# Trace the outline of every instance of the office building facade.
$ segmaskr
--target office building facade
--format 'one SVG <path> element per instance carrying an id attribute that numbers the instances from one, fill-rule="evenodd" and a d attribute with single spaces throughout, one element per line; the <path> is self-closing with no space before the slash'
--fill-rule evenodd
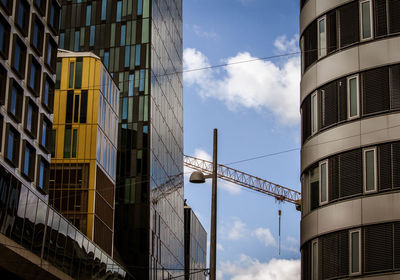
<path id="1" fill-rule="evenodd" d="M 206 280 L 206 276 L 208 271 L 206 271 L 207 262 L 206 258 L 207 254 L 207 233 L 206 231 L 195 214 L 192 208 L 186 205 L 184 206 L 185 227 L 185 280 Z"/>
<path id="2" fill-rule="evenodd" d="M 98 0 L 96 1 L 62 1 L 62 9 L 59 44 L 61 48 L 76 51 L 91 51 L 101 58 L 120 90 L 119 123 L 119 135 L 115 216 L 114 257 L 121 261 L 139 279 L 162 279 L 183 274 L 184 261 L 183 154 L 182 49 L 182 0 Z"/>
<path id="3" fill-rule="evenodd" d="M 400 1 L 388 0 L 335 1 L 310 0 L 301 2 L 300 23 L 302 59 L 301 98 L 302 134 L 301 167 L 302 195 L 301 243 L 302 265 L 302 279 L 374 279 L 397 279 L 400 275 L 400 212 L 399 206 L 400 172 L 400 57 L 399 53 L 400 39 Z"/>
<path id="4" fill-rule="evenodd" d="M 82 232 L 112 256 L 114 225 L 114 209 L 116 174 L 116 159 L 118 135 L 118 113 L 119 91 L 108 71 L 102 63 L 100 58 L 91 53 L 66 51 L 60 50 L 58 54 L 57 71 L 54 100 L 54 114 L 52 136 L 50 179 L 49 191 L 50 197 L 50 203 Z"/>

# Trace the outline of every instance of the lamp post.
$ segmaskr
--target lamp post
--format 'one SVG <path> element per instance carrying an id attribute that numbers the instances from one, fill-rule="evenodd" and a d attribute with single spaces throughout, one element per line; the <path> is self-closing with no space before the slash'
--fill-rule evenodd
<path id="1" fill-rule="evenodd" d="M 211 211 L 211 225 L 210 248 L 210 276 L 209 280 L 216 280 L 216 242 L 217 236 L 216 232 L 217 226 L 217 169 L 217 129 L 214 129 L 213 138 L 213 171 L 211 175 L 204 175 L 202 172 L 196 171 L 191 174 L 189 181 L 193 183 L 204 183 L 206 178 L 212 178 L 212 188 Z"/>

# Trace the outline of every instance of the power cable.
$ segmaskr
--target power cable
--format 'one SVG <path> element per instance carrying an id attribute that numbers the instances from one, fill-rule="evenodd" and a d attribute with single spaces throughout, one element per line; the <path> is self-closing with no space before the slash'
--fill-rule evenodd
<path id="1" fill-rule="evenodd" d="M 300 148 L 295 148 L 291 149 L 278 152 L 268 154 L 255 157 L 241 160 L 224 164 L 222 165 L 231 165 L 244 162 L 250 161 L 262 158 L 273 156 L 290 152 L 300 150 Z"/>

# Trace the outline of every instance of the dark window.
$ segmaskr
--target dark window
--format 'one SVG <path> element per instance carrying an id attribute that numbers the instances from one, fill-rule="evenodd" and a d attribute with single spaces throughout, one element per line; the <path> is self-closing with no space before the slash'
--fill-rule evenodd
<path id="1" fill-rule="evenodd" d="M 339 25 L 340 35 L 340 47 L 345 47 L 359 41 L 359 35 L 360 37 L 359 28 L 359 2 L 355 1 L 342 7 L 338 9 L 339 13 L 339 18 L 340 18 L 339 22 L 340 26 Z"/>
<path id="2" fill-rule="evenodd" d="M 374 23 L 375 21 L 375 37 L 378 37 L 387 35 L 387 17 L 386 4 L 386 0 L 375 0 L 374 3 L 374 8 L 375 12 L 374 14 L 375 18 Z"/>
<path id="3" fill-rule="evenodd" d="M 35 6 L 39 9 L 38 10 L 41 14 L 43 16 L 45 12 L 46 8 L 46 4 L 47 0 L 34 0 L 34 2 Z"/>
<path id="4" fill-rule="evenodd" d="M 39 142 L 41 147 L 45 149 L 47 151 L 49 151 L 51 146 L 50 136 L 51 130 L 51 123 L 42 113 L 41 118 L 41 125 Z"/>
<path id="5" fill-rule="evenodd" d="M 362 172 L 363 168 L 362 161 L 362 154 L 361 150 L 356 150 L 347 152 L 340 155 L 339 169 L 340 175 L 340 187 L 339 191 L 340 197 L 344 197 L 354 195 L 358 195 L 363 193 L 363 179 Z"/>
<path id="6" fill-rule="evenodd" d="M 364 267 L 365 272 L 381 272 L 385 270 L 391 270 L 393 267 L 393 224 L 382 224 L 378 225 L 373 225 L 365 227 L 364 231 L 365 269 Z"/>
<path id="7" fill-rule="evenodd" d="M 4 120 L 3 115 L 0 114 L 0 152 L 1 152 L 3 141 L 3 128 Z"/>
<path id="8" fill-rule="evenodd" d="M 82 75 L 82 65 L 83 63 L 82 58 L 77 58 L 76 64 L 75 81 L 75 88 L 79 89 L 80 87 L 81 89 Z"/>
<path id="9" fill-rule="evenodd" d="M 388 1 L 388 5 L 389 23 L 389 32 L 392 33 L 396 33 L 400 32 L 400 1 L 390 0 L 392 1 Z"/>
<path id="10" fill-rule="evenodd" d="M 92 7 L 89 3 L 86 7 L 86 26 L 90 26 L 91 18 L 91 7 Z"/>
<path id="11" fill-rule="evenodd" d="M 302 107 L 301 113 L 302 123 L 302 144 L 303 142 L 303 145 L 306 140 L 311 134 L 311 100 L 309 95 L 304 101 Z"/>
<path id="12" fill-rule="evenodd" d="M 378 175 L 379 181 L 379 190 L 393 189 L 392 188 L 392 169 L 391 144 L 382 144 L 384 145 L 380 145 L 378 150 L 379 154 L 378 158 L 379 160 L 379 177 Z"/>
<path id="13" fill-rule="evenodd" d="M 0 105 L 4 105 L 5 101 L 6 90 L 7 76 L 7 71 L 0 63 Z"/>
<path id="14" fill-rule="evenodd" d="M 34 55 L 30 55 L 29 58 L 29 81 L 28 86 L 34 94 L 35 96 L 39 96 L 40 94 L 40 89 L 41 71 L 41 67 L 40 65 L 33 56 Z"/>
<path id="15" fill-rule="evenodd" d="M 38 108 L 34 102 L 28 97 L 26 97 L 25 116 L 25 123 L 24 127 L 25 129 L 31 137 L 36 138 L 37 133 L 38 115 Z"/>
<path id="16" fill-rule="evenodd" d="M 41 99 L 42 103 L 47 110 L 47 111 L 51 113 L 53 112 L 53 108 L 54 88 L 54 84 L 52 80 L 48 75 L 44 73 L 43 82 L 43 86 L 42 95 Z"/>
<path id="17" fill-rule="evenodd" d="M 34 177 L 35 163 L 35 149 L 26 141 L 25 140 L 23 144 L 24 150 L 23 148 L 22 167 L 22 172 L 28 180 L 33 181 Z"/>
<path id="18" fill-rule="evenodd" d="M 81 95 L 81 100 L 80 117 L 80 123 L 86 123 L 87 115 L 87 109 L 88 91 L 86 90 L 82 90 Z"/>
<path id="19" fill-rule="evenodd" d="M 48 23 L 49 25 L 53 30 L 57 35 L 59 28 L 59 19 L 60 7 L 57 2 L 56 0 L 50 0 L 50 5 L 48 11 Z"/>
<path id="20" fill-rule="evenodd" d="M 74 94 L 73 90 L 69 90 L 67 93 L 66 113 L 66 123 L 72 123 L 73 109 L 73 98 Z"/>
<path id="21" fill-rule="evenodd" d="M 74 122 L 78 122 L 79 120 L 79 95 L 75 95 L 74 110 Z"/>
<path id="22" fill-rule="evenodd" d="M 65 127 L 64 144 L 64 152 L 63 157 L 66 158 L 70 158 L 71 156 L 71 125 L 66 125 Z"/>
<path id="23" fill-rule="evenodd" d="M 6 137 L 6 141 L 5 154 L 6 158 L 14 167 L 18 167 L 19 155 L 20 135 L 17 131 L 17 130 L 13 128 L 10 124 L 7 124 Z"/>
<path id="24" fill-rule="evenodd" d="M 46 57 L 45 62 L 48 67 L 49 67 L 53 74 L 56 73 L 56 69 L 57 49 L 57 45 L 50 34 L 47 34 L 46 41 Z"/>
<path id="25" fill-rule="evenodd" d="M 72 147 L 72 158 L 76 158 L 77 152 L 77 137 L 78 131 L 77 129 L 73 129 Z"/>
<path id="26" fill-rule="evenodd" d="M 390 106 L 389 83 L 388 67 L 383 67 L 365 72 L 361 75 L 362 79 L 362 88 L 363 110 L 363 115 L 389 110 Z"/>
<path id="27" fill-rule="evenodd" d="M 1 0 L 0 2 L 0 6 L 4 9 L 7 15 L 10 15 L 12 11 L 12 6 L 14 1 L 12 0 Z"/>
<path id="28" fill-rule="evenodd" d="M 339 121 L 342 121 L 347 120 L 347 109 L 348 105 L 347 96 L 347 82 L 346 78 L 344 78 L 338 81 L 339 101 L 338 99 L 339 108 L 339 113 L 338 111 L 339 117 Z"/>
<path id="29" fill-rule="evenodd" d="M 25 73 L 26 53 L 26 47 L 24 43 L 20 40 L 16 34 L 14 35 L 13 46 L 13 53 L 12 66 L 13 68 L 21 79 L 25 79 Z"/>
<path id="30" fill-rule="evenodd" d="M 31 33 L 31 37 L 30 42 L 34 49 L 40 57 L 42 54 L 43 47 L 44 33 L 44 27 L 39 17 L 35 14 L 32 15 Z"/>
<path id="31" fill-rule="evenodd" d="M 337 82 L 333 82 L 322 88 L 324 89 L 320 90 L 319 104 L 320 102 L 320 117 L 321 115 L 320 123 L 322 128 L 329 126 L 338 122 L 338 99 L 337 86 Z"/>
<path id="32" fill-rule="evenodd" d="M 305 69 L 306 69 L 317 60 L 318 56 L 318 51 L 317 53 L 318 48 L 317 33 L 317 20 L 310 24 L 310 25 L 304 32 L 304 59 L 305 59 L 304 63 Z"/>
<path id="33" fill-rule="evenodd" d="M 16 26 L 20 29 L 23 34 L 23 35 L 27 36 L 28 32 L 29 19 L 30 11 L 30 7 L 29 3 L 24 0 L 17 0 L 17 4 L 16 8 L 15 19 Z"/>
<path id="34" fill-rule="evenodd" d="M 23 92 L 23 90 L 17 83 L 14 79 L 10 79 L 10 86 L 8 100 L 8 111 L 11 117 L 12 116 L 17 122 L 21 122 L 22 112 Z"/>
<path id="35" fill-rule="evenodd" d="M 327 43 L 328 53 L 330 53 L 336 50 L 337 48 L 337 30 L 336 11 L 334 11 L 332 12 L 327 14 Z"/>
<path id="36" fill-rule="evenodd" d="M 329 201 L 332 201 L 338 199 L 339 195 L 339 155 L 332 157 L 329 160 L 329 165 L 328 163 L 329 168 L 328 177 L 329 175 L 328 181 L 329 179 Z"/>
<path id="37" fill-rule="evenodd" d="M 56 68 L 56 83 L 55 88 L 59 89 L 60 88 L 61 78 L 62 63 L 61 61 L 57 61 Z"/>
<path id="38" fill-rule="evenodd" d="M 74 88 L 74 74 L 75 66 L 74 68 L 75 63 L 74 62 L 70 62 L 69 69 L 69 88 Z"/>
<path id="39" fill-rule="evenodd" d="M 319 239 L 320 255 L 320 271 L 322 271 L 322 279 L 330 279 L 335 278 L 341 276 L 347 276 L 349 271 L 349 236 L 348 231 L 340 231 L 323 236 Z"/>
<path id="40" fill-rule="evenodd" d="M 46 160 L 46 159 L 41 156 L 39 156 L 38 159 L 38 166 L 37 171 L 38 169 L 37 178 L 37 188 L 44 192 L 47 192 L 48 188 L 49 176 L 49 164 Z"/>
<path id="41" fill-rule="evenodd" d="M 51 151 L 51 157 L 53 158 L 55 157 L 56 139 L 56 129 L 52 129 L 54 130 L 51 130 L 51 148 L 50 153 Z"/>
<path id="42" fill-rule="evenodd" d="M 1 55 L 3 59 L 7 60 L 8 58 L 8 54 L 10 38 L 10 26 L 0 13 L 0 55 Z"/>

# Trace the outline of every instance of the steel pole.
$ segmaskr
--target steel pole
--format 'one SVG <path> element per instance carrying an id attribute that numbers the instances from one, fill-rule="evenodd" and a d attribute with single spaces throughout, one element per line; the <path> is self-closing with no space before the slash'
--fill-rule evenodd
<path id="1" fill-rule="evenodd" d="M 212 191 L 211 214 L 211 226 L 210 249 L 210 276 L 209 280 L 216 280 L 216 254 L 217 230 L 216 232 L 217 224 L 217 136 L 217 129 L 214 129 L 213 146 L 213 162 L 212 185 Z"/>

